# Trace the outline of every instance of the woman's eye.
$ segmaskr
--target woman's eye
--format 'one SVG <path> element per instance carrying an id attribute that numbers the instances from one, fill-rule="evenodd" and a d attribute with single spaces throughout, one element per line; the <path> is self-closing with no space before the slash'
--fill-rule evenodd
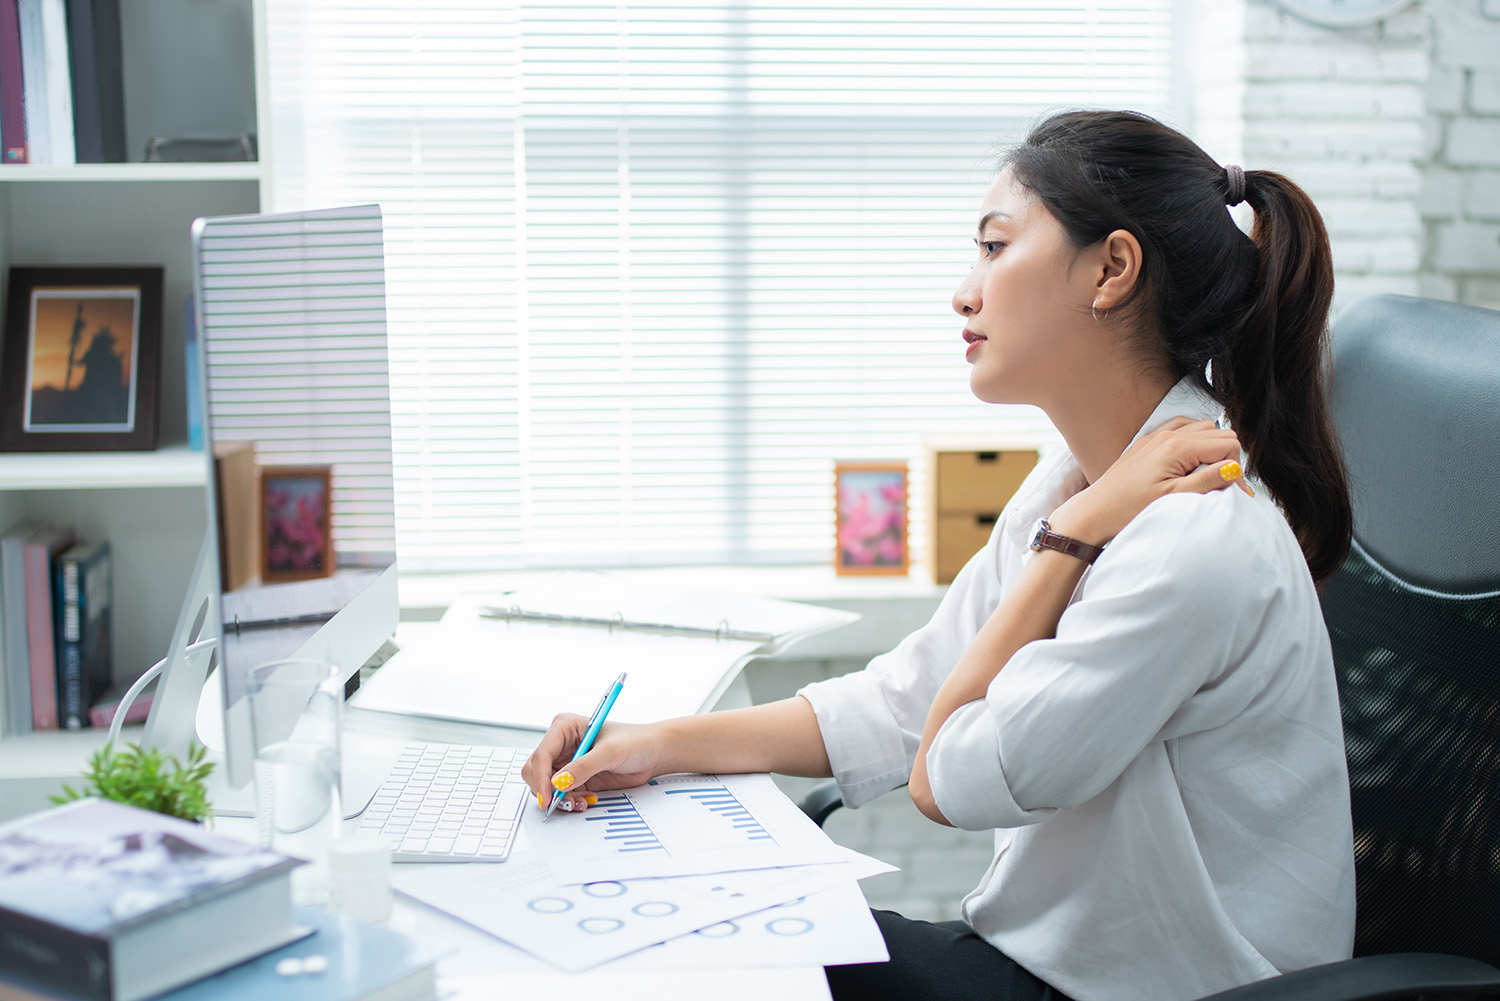
<path id="1" fill-rule="evenodd" d="M 988 257 L 994 256 L 1005 245 L 1001 242 L 995 241 L 976 241 L 983 257 Z"/>

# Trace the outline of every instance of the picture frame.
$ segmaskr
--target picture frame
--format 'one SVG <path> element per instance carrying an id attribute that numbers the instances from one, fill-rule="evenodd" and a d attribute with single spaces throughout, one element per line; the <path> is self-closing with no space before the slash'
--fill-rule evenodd
<path id="1" fill-rule="evenodd" d="M 164 270 L 161 266 L 81 267 L 12 266 L 9 272 L 3 341 L 0 345 L 0 452 L 147 451 L 157 449 Z"/>
<path id="2" fill-rule="evenodd" d="M 908 464 L 905 460 L 837 462 L 835 466 L 835 571 L 837 575 L 906 575 L 910 570 Z"/>
<path id="3" fill-rule="evenodd" d="M 305 580 L 331 576 L 337 570 L 332 534 L 332 467 L 328 465 L 263 465 L 259 471 L 261 524 L 260 577 L 266 583 Z"/>

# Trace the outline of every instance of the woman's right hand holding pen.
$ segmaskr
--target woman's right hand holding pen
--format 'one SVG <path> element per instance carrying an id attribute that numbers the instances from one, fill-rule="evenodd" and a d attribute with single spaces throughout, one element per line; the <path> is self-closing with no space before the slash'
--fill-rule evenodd
<path id="1" fill-rule="evenodd" d="M 524 764 L 521 774 L 543 810 L 549 807 L 554 789 L 564 793 L 566 799 L 558 807 L 564 811 L 580 811 L 586 809 L 592 796 L 601 791 L 639 786 L 660 773 L 661 751 L 665 742 L 661 736 L 653 734 L 654 725 L 606 722 L 600 730 L 591 749 L 574 761 L 574 756 L 590 724 L 589 716 L 562 713 L 555 718 L 536 749 Z"/>
<path id="2" fill-rule="evenodd" d="M 565 714 L 557 716 L 524 766 L 521 774 L 544 811 L 550 804 L 554 778 L 567 789 L 559 810 L 574 812 L 587 808 L 589 795 L 638 786 L 659 775 L 682 772 L 733 774 L 771 771 L 789 775 L 821 777 L 832 775 L 813 707 L 800 695 L 778 701 L 740 709 L 724 710 L 642 724 L 605 722 L 589 751 L 572 760 L 590 724 L 587 716 Z"/>

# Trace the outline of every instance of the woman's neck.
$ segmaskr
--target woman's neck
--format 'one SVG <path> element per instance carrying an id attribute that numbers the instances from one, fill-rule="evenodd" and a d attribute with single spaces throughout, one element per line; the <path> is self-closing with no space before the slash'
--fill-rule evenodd
<path id="1" fill-rule="evenodd" d="M 1127 374 L 1118 369 L 1079 385 L 1075 393 L 1044 408 L 1079 463 L 1088 483 L 1096 482 L 1121 455 L 1175 383 L 1167 377 L 1142 378 L 1138 372 Z"/>

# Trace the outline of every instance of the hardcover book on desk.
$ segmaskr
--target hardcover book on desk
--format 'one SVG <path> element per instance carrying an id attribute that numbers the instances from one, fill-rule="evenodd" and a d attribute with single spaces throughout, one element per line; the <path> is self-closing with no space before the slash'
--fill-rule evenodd
<path id="1" fill-rule="evenodd" d="M 300 861 L 215 834 L 195 824 L 121 804 L 91 798 L 42 812 L 0 826 L 0 996 L 49 997 L 87 1001 L 141 1001 L 303 938 L 310 931 L 297 923 L 291 901 L 290 872 Z"/>
<path id="2" fill-rule="evenodd" d="M 360 922 L 322 909 L 303 908 L 297 911 L 298 920 L 314 928 L 314 935 L 161 997 L 158 1001 L 257 1001 L 273 998 L 277 1001 L 429 1001 L 436 996 L 436 952 L 389 928 Z"/>

